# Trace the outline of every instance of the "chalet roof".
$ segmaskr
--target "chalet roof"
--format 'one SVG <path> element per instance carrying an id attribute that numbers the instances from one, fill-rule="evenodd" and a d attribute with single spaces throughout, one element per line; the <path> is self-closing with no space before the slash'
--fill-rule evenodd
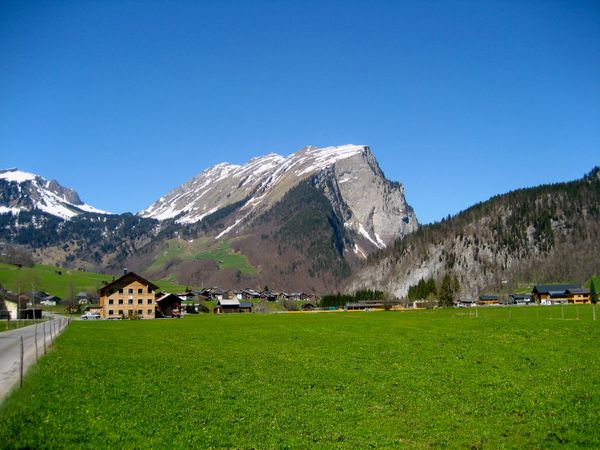
<path id="1" fill-rule="evenodd" d="M 219 300 L 217 303 L 217 305 L 224 306 L 240 306 L 240 304 L 239 300 L 235 299 L 222 299 L 224 300 Z"/>
<path id="2" fill-rule="evenodd" d="M 159 287 L 153 283 L 140 276 L 133 272 L 128 272 L 117 279 L 99 289 L 98 292 L 102 292 L 108 289 L 113 288 L 117 288 L 121 286 L 127 285 L 133 281 L 138 281 L 154 290 L 160 289 Z"/>
<path id="3" fill-rule="evenodd" d="M 498 296 L 494 295 L 480 295 L 479 298 L 479 300 L 484 301 L 489 301 L 498 300 Z"/>
<path id="4" fill-rule="evenodd" d="M 575 289 L 568 289 L 567 292 L 568 294 L 575 295 L 589 295 L 590 293 L 590 289 L 584 288 L 577 288 Z"/>
<path id="5" fill-rule="evenodd" d="M 539 285 L 535 285 L 533 289 L 533 293 L 542 294 L 548 294 L 561 292 L 564 293 L 570 289 L 577 289 L 581 287 L 574 284 L 541 284 Z"/>
<path id="6" fill-rule="evenodd" d="M 517 299 L 531 299 L 531 295 L 529 294 L 509 294 L 509 298 L 510 297 L 516 300 Z"/>
<path id="7" fill-rule="evenodd" d="M 250 289 L 245 289 L 243 292 L 243 293 L 254 296 L 259 296 L 262 295 L 258 292 L 254 290 Z"/>
<path id="8" fill-rule="evenodd" d="M 250 310 L 253 306 L 254 305 L 250 302 L 240 302 L 239 304 L 240 308 L 250 308 Z"/>
<path id="9" fill-rule="evenodd" d="M 160 298 L 156 300 L 157 303 L 165 300 L 170 299 L 177 302 L 181 301 L 180 297 L 174 294 L 168 293 L 163 294 Z"/>

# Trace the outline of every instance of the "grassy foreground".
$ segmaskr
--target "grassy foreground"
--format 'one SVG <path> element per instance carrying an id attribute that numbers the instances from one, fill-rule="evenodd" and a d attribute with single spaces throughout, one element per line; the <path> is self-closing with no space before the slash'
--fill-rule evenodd
<path id="1" fill-rule="evenodd" d="M 480 310 L 476 318 L 471 310 L 400 312 L 214 316 L 201 315 L 180 320 L 75 322 L 58 339 L 54 349 L 27 375 L 24 387 L 8 398 L 0 411 L 0 441 L 3 447 L 168 448 L 234 447 L 239 448 L 323 447 L 366 448 L 430 447 L 507 448 L 600 447 L 600 320 L 591 321 L 591 308 L 573 308 L 531 308 L 491 309 Z"/>

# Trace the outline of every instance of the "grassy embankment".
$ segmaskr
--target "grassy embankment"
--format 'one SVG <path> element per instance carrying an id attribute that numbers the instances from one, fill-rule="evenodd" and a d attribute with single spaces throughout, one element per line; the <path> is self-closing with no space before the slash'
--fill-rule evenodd
<path id="1" fill-rule="evenodd" d="M 591 307 L 480 308 L 477 312 L 466 310 L 320 314 L 197 316 L 180 320 L 75 322 L 58 339 L 54 349 L 27 375 L 23 389 L 14 393 L 0 409 L 0 440 L 5 448 L 72 447 L 100 448 L 127 447 L 177 448 L 235 447 L 240 448 L 324 447 L 501 448 L 600 447 L 600 348 L 600 320 L 592 321 Z"/>
<path id="2" fill-rule="evenodd" d="M 221 269 L 232 269 L 247 274 L 252 274 L 256 273 L 256 269 L 251 265 L 246 256 L 233 250 L 230 239 L 217 242 L 211 238 L 200 238 L 191 242 L 181 239 L 172 239 L 166 242 L 166 247 L 156 258 L 152 265 L 148 269 L 149 273 L 158 271 L 169 264 L 169 262 L 175 259 L 183 261 L 189 261 L 203 259 L 216 261 Z"/>
<path id="3" fill-rule="evenodd" d="M 38 323 L 44 322 L 47 319 L 41 319 L 39 320 L 10 320 L 12 321 L 4 320 L 0 321 L 0 333 L 2 332 L 24 327 Z"/>
<path id="4" fill-rule="evenodd" d="M 21 268 L 8 264 L 0 263 L 0 284 L 9 290 L 16 292 L 29 292 L 33 289 L 47 292 L 65 299 L 75 295 L 79 292 L 94 292 L 101 287 L 103 281 L 111 281 L 113 277 L 109 275 L 94 273 L 43 265 L 36 265 L 31 268 L 25 267 Z M 166 280 L 154 281 L 161 289 L 171 292 L 182 292 L 186 287 Z"/>

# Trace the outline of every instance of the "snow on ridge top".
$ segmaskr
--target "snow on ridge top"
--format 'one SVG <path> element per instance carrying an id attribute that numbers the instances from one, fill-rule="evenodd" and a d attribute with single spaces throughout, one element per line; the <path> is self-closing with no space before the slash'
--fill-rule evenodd
<path id="1" fill-rule="evenodd" d="M 307 174 L 315 170 L 324 168 L 331 165 L 340 160 L 348 158 L 363 153 L 369 148 L 363 145 L 358 145 L 346 144 L 348 145 L 325 147 L 321 148 L 315 147 L 309 147 L 298 152 L 289 157 L 299 157 L 301 160 L 305 158 L 308 159 L 309 166 L 297 172 L 297 176 L 301 176 Z"/>
<path id="2" fill-rule="evenodd" d="M 28 172 L 20 171 L 14 167 L 9 169 L 0 170 L 0 178 L 12 182 L 22 183 L 22 182 L 35 180 L 36 175 Z"/>

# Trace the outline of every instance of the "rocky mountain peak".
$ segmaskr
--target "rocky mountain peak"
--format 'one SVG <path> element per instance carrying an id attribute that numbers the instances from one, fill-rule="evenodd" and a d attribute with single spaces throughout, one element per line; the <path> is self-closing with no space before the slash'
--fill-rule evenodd
<path id="1" fill-rule="evenodd" d="M 144 210 L 138 215 L 162 220 L 176 217 L 179 223 L 194 223 L 230 205 L 238 204 L 237 210 L 228 227 L 220 231 L 217 237 L 239 232 L 254 218 L 265 213 L 284 197 L 287 192 L 303 180 L 312 179 L 314 185 L 324 192 L 347 229 L 356 235 L 357 243 L 353 251 L 362 258 L 374 249 L 385 247 L 396 239 L 416 230 L 418 223 L 412 209 L 406 202 L 402 185 L 386 180 L 374 156 L 367 145 L 349 145 L 322 147 L 307 146 L 286 157 L 273 153 L 254 158 L 242 166 L 222 163 L 207 169 L 178 188 L 170 192 Z"/>
<path id="2" fill-rule="evenodd" d="M 37 209 L 58 217 L 62 219 L 69 219 L 83 212 L 90 212 L 103 214 L 107 213 L 82 202 L 76 191 L 62 186 L 55 180 L 49 181 L 38 175 L 32 173 L 21 171 L 15 168 L 0 170 L 0 214 L 17 214 L 22 211 L 30 211 Z"/>

